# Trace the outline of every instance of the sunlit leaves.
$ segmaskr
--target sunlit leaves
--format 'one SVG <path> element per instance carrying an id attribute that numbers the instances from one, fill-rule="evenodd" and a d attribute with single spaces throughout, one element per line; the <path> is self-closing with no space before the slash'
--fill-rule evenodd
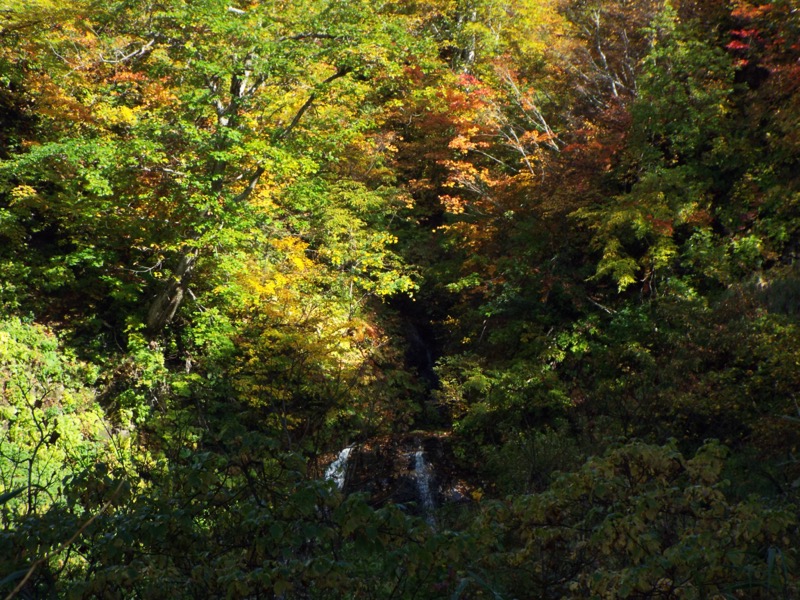
<path id="1" fill-rule="evenodd" d="M 626 193 L 595 207 L 582 208 L 575 214 L 586 220 L 595 231 L 595 244 L 603 251 L 596 276 L 610 276 L 622 291 L 640 280 L 647 288 L 655 273 L 673 268 L 680 251 L 675 232 L 701 228 L 708 223 L 710 200 L 715 182 L 708 169 L 715 163 L 715 154 L 726 155 L 726 120 L 731 109 L 731 69 L 723 53 L 698 37 L 698 32 L 679 24 L 675 12 L 667 6 L 650 25 L 655 40 L 637 79 L 638 96 L 632 110 L 630 159 L 639 171 L 639 175 Z M 678 117 L 675 106 L 683 107 L 684 112 Z"/>
<path id="2" fill-rule="evenodd" d="M 30 593 L 196 597 L 585 597 L 795 595 L 793 498 L 796 494 L 797 284 L 797 13 L 790 2 L 498 0 L 199 2 L 11 3 L 0 12 L 0 300 L 3 310 L 31 313 L 58 325 L 79 349 L 103 365 L 101 383 L 56 377 L 80 369 L 43 329 L 10 321 L 0 341 L 14 350 L 0 366 L 4 384 L 3 475 L 12 491 L 36 479 L 43 490 L 4 499 L 2 508 L 34 507 L 3 536 L 34 556 L 76 532 L 89 514 L 99 515 Z M 317 477 L 326 455 L 356 440 L 377 446 L 381 436 L 446 425 L 460 466 L 483 481 L 463 504 L 443 507 L 440 534 L 391 507 L 375 511 L 362 496 L 344 497 Z M 104 464 L 76 473 L 107 453 L 92 385 L 130 438 L 112 437 L 123 455 L 139 439 L 126 467 L 138 480 L 137 495 L 114 497 L 117 474 Z M 167 309 L 146 328 L 145 315 L 164 298 Z M 723 439 L 735 456 L 726 466 L 722 449 L 708 437 Z M 413 369 L 414 351 L 425 353 L 425 374 Z"/>
<path id="3" fill-rule="evenodd" d="M 15 514 L 34 515 L 62 502 L 64 478 L 94 464 L 95 460 L 112 459 L 114 452 L 109 443 L 111 426 L 96 403 L 90 386 L 95 382 L 97 374 L 91 367 L 78 361 L 60 348 L 55 336 L 43 327 L 8 318 L 0 324 L 0 385 L 3 390 L 0 406 L 3 424 L 0 428 L 0 485 L 6 490 L 24 487 L 24 493 L 4 506 L 3 525 L 8 528 Z M 123 445 L 118 446 L 120 460 L 124 460 Z"/>

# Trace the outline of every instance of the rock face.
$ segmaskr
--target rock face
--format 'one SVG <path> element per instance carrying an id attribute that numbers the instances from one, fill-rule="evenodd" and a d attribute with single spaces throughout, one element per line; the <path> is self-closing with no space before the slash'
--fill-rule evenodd
<path id="1" fill-rule="evenodd" d="M 369 494 L 372 504 L 376 506 L 392 503 L 404 506 L 409 512 L 424 517 L 431 525 L 435 526 L 435 511 L 445 503 L 467 501 L 466 485 L 453 467 L 455 463 L 447 437 L 429 433 L 373 439 L 363 444 L 344 449 L 326 469 L 326 477 L 336 482 L 345 493 L 364 492 Z"/>

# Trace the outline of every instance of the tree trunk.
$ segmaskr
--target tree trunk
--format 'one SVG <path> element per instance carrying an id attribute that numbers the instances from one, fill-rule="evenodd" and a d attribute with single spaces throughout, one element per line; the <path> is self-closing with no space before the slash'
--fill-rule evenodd
<path id="1" fill-rule="evenodd" d="M 152 335 L 158 334 L 174 317 L 182 301 L 188 287 L 189 280 L 197 259 L 198 251 L 194 250 L 183 255 L 177 267 L 149 309 L 147 320 L 147 330 Z M 214 102 L 218 120 L 217 134 L 234 127 L 239 113 L 239 104 L 241 100 L 253 94 L 263 83 L 265 77 L 259 77 L 258 82 L 248 88 L 247 82 L 250 75 L 246 68 L 243 79 L 235 74 L 231 76 L 231 99 L 227 105 L 218 97 Z M 211 190 L 216 194 L 221 194 L 224 187 L 224 175 L 228 166 L 226 161 L 219 159 L 212 159 L 208 174 L 212 181 Z M 289 125 L 275 133 L 273 141 L 276 143 L 288 137 L 315 100 L 317 92 L 311 93 L 305 103 L 298 109 Z M 235 204 L 244 202 L 254 190 L 265 170 L 264 165 L 257 165 L 249 177 L 249 182 L 243 191 L 232 199 Z M 322 81 L 322 85 L 326 85 L 346 75 L 351 71 L 351 67 L 338 67 L 335 73 Z M 219 93 L 219 80 L 212 80 L 209 88 L 213 95 Z M 223 136 L 216 150 L 225 150 L 230 148 L 228 141 Z"/>
<path id="2" fill-rule="evenodd" d="M 181 303 L 187 288 L 189 280 L 197 259 L 197 255 L 194 251 L 184 255 L 169 280 L 155 299 L 150 308 L 147 319 L 147 330 L 152 334 L 158 333 L 172 320 Z"/>

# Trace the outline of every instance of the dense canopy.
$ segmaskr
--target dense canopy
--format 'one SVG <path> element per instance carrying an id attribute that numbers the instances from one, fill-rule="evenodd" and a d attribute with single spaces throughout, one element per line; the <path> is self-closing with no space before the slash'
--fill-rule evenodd
<path id="1" fill-rule="evenodd" d="M 800 13 L 793 0 L 0 0 L 0 598 L 297 598 L 326 599 L 791 598 L 800 596 L 798 498 L 800 461 Z"/>

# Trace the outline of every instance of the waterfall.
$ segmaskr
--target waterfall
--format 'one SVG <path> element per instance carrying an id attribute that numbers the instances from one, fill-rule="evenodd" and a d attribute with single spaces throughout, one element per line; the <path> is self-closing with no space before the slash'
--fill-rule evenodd
<path id="1" fill-rule="evenodd" d="M 415 476 L 418 493 L 423 511 L 427 522 L 430 526 L 435 526 L 435 520 L 433 514 L 435 507 L 433 496 L 431 490 L 431 476 L 430 469 L 425 458 L 423 450 L 419 449 L 415 455 Z"/>
<path id="2" fill-rule="evenodd" d="M 352 450 L 352 446 L 342 449 L 338 456 L 328 467 L 325 472 L 325 478 L 335 482 L 339 490 L 343 490 L 346 480 L 347 467 L 350 454 Z"/>

